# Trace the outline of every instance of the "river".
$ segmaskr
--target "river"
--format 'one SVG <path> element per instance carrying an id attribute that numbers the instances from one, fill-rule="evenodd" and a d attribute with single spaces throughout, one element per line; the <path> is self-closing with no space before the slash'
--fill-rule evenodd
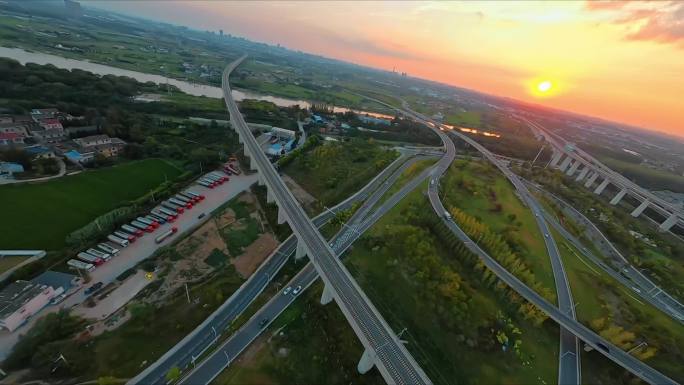
<path id="1" fill-rule="evenodd" d="M 159 84 L 171 84 L 187 94 L 197 96 L 205 96 L 215 98 L 223 98 L 222 88 L 213 86 L 194 83 L 167 77 L 160 75 L 144 73 L 81 60 L 71 59 L 49 54 L 37 52 L 30 52 L 22 49 L 14 48 L 0 47 L 0 57 L 11 58 L 18 61 L 22 64 L 30 63 L 41 64 L 51 64 L 59 68 L 68 69 L 78 69 L 91 72 L 100 75 L 111 75 L 131 77 L 141 82 L 153 82 Z M 253 99 L 267 101 L 282 107 L 287 107 L 297 105 L 304 108 L 310 108 L 311 102 L 304 100 L 299 100 L 261 94 L 250 91 L 233 89 L 232 94 L 235 100 Z M 373 112 L 352 110 L 355 112 L 381 118 L 392 118 L 391 116 Z M 334 112 L 344 112 L 351 110 L 343 107 L 335 107 Z"/>

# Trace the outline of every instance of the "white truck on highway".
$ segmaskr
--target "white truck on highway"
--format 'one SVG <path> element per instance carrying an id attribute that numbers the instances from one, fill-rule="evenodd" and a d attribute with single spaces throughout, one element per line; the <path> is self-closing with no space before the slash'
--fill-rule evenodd
<path id="1" fill-rule="evenodd" d="M 84 270 L 88 272 L 94 271 L 95 267 L 93 264 L 74 259 L 69 259 L 71 260 L 67 261 L 67 265 L 68 265 L 77 269 Z"/>

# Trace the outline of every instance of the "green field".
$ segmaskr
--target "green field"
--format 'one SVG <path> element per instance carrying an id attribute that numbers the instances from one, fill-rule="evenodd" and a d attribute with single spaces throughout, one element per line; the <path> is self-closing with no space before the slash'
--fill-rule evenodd
<path id="1" fill-rule="evenodd" d="M 321 145 L 299 157 L 286 166 L 283 171 L 292 178 L 308 192 L 318 199 L 325 206 L 335 205 L 358 190 L 396 158 L 398 154 L 394 151 L 384 149 L 373 140 L 365 140 L 356 139 L 345 142 L 332 142 Z"/>
<path id="2" fill-rule="evenodd" d="M 67 235 L 85 225 L 98 216 L 142 195 L 156 187 L 167 179 L 172 180 L 181 173 L 179 169 L 163 160 L 153 159 L 127 163 L 109 168 L 84 172 L 42 183 L 0 186 L 0 201 L 6 202 L 0 227 L 0 243 L 6 248 L 22 248 L 55 250 L 61 248 Z"/>
<path id="3" fill-rule="evenodd" d="M 511 249 L 517 253 L 530 268 L 539 282 L 555 293 L 555 286 L 550 262 L 542 235 L 539 231 L 534 217 L 529 209 L 524 206 L 516 194 L 514 188 L 496 168 L 488 163 L 476 161 L 464 161 L 460 160 L 453 163 L 448 172 L 442 180 L 441 187 L 444 202 L 447 207 L 455 206 L 484 224 L 494 233 L 504 235 Z"/>
<path id="4" fill-rule="evenodd" d="M 683 176 L 661 170 L 657 170 L 637 164 L 612 158 L 602 157 L 599 159 L 608 166 L 621 174 L 627 178 L 646 188 L 658 190 L 668 190 L 681 193 L 684 193 L 684 178 Z"/>
<path id="5" fill-rule="evenodd" d="M 474 111 L 462 111 L 457 113 L 447 115 L 445 118 L 446 123 L 459 126 L 472 127 L 479 127 L 481 123 L 481 116 L 480 112 Z"/>

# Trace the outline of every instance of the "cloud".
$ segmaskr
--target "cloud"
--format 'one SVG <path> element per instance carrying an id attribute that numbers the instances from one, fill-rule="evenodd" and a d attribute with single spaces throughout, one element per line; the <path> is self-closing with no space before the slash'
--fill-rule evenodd
<path id="1" fill-rule="evenodd" d="M 586 0 L 585 3 L 585 8 L 592 11 L 595 10 L 612 10 L 621 9 L 625 7 L 630 1 L 624 0 Z"/>
<path id="2" fill-rule="evenodd" d="M 676 45 L 684 49 L 684 2 L 675 1 L 653 2 L 607 1 L 586 1 L 585 10 L 604 12 L 612 15 L 611 21 L 615 24 L 626 26 L 625 39 L 633 41 L 651 41 Z"/>
<path id="3" fill-rule="evenodd" d="M 666 11 L 649 11 L 638 13 L 636 11 L 631 15 L 634 19 L 638 20 L 642 23 L 637 30 L 627 35 L 627 39 L 632 40 L 647 40 L 665 43 L 675 43 L 684 49 L 684 3 L 678 3 Z"/>

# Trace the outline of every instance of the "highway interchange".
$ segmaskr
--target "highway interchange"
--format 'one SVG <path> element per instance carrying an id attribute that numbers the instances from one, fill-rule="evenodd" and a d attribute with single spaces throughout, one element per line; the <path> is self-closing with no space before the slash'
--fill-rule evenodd
<path id="1" fill-rule="evenodd" d="M 401 174 L 396 171 L 357 212 L 349 223 L 338 233 L 330 244 L 333 254 L 339 256 L 367 229 L 429 175 L 432 179 L 428 191 L 428 196 L 435 212 L 441 217 L 450 230 L 459 237 L 469 249 L 479 256 L 496 275 L 525 298 L 537 306 L 562 326 L 560 330 L 567 330 L 566 338 L 561 332 L 561 351 L 572 352 L 572 354 L 560 354 L 559 383 L 579 383 L 580 370 L 578 361 L 579 345 L 575 335 L 609 358 L 649 383 L 670 384 L 674 381 L 611 344 L 574 319 L 574 307 L 555 242 L 546 242 L 549 255 L 555 253 L 557 266 L 553 267 L 556 282 L 565 282 L 567 293 L 565 304 L 557 308 L 513 276 L 468 238 L 466 234 L 452 221 L 444 217 L 445 209 L 440 200 L 438 190 L 438 179 L 448 168 L 455 157 L 455 149 L 451 140 L 432 123 L 431 127 L 442 139 L 446 148 L 446 153 L 437 164 L 424 172 L 404 187 L 368 217 L 368 212 L 376 202 L 369 203 L 375 198 L 377 202 L 391 184 L 389 180 Z M 270 322 L 294 300 L 294 296 L 277 294 L 249 320 L 182 381 L 185 384 L 207 384 L 263 331 L 263 325 L 258 325 L 259 321 L 267 318 Z M 526 200 L 524 194 L 520 194 L 534 213 L 543 234 L 550 234 L 544 216 L 556 227 L 547 214 L 529 194 Z M 499 167 L 519 191 L 528 191 L 517 176 L 497 160 L 490 158 L 491 154 L 476 142 L 471 144 Z M 317 279 L 315 266 L 310 263 L 287 285 L 307 287 Z M 425 123 L 430 122 L 412 111 L 399 111 Z M 294 252 L 295 244 L 280 248 L 287 252 L 284 261 Z M 225 99 L 232 116 L 238 108 Z M 273 275 L 260 284 L 261 288 L 251 299 L 257 296 Z M 382 183 L 382 178 L 377 177 L 368 185 L 377 185 Z M 563 290 L 558 290 L 559 304 L 563 295 Z M 228 69 L 224 79 L 224 91 L 227 84 Z M 454 133 L 466 141 L 470 138 Z M 236 309 L 236 316 L 245 309 Z M 322 214 L 332 216 L 332 212 L 327 211 Z M 217 338 L 212 334 L 210 344 Z M 249 279 L 258 282 L 258 278 L 253 277 Z M 382 173 L 387 173 L 391 166 Z M 331 211 L 337 211 L 339 206 Z M 559 281 L 558 273 L 562 275 Z"/>
<path id="2" fill-rule="evenodd" d="M 240 112 L 232 96 L 229 84 L 229 74 L 246 58 L 244 56 L 228 65 L 224 72 L 222 88 L 233 128 L 237 131 L 254 168 L 260 172 L 259 176 L 274 198 L 287 221 L 324 282 L 325 288 L 329 291 L 356 334 L 361 340 L 369 356 L 363 355 L 376 366 L 387 382 L 402 384 L 411 384 L 432 383 L 355 281 L 349 272 L 339 260 L 327 242 L 321 235 L 281 179 L 261 149 Z"/>
<path id="3" fill-rule="evenodd" d="M 296 237 L 292 234 L 272 252 L 269 256 L 240 288 L 204 322 L 152 365 L 128 382 L 128 384 L 165 384 L 165 374 L 174 366 L 181 368 L 186 367 L 217 341 L 217 337 L 256 299 L 294 253 L 296 249 Z M 336 213 L 351 208 L 353 204 L 364 200 L 367 196 L 381 185 L 389 175 L 398 169 L 403 170 L 411 164 L 409 157 L 401 156 L 388 166 L 359 191 L 334 207 L 321 213 L 312 220 L 316 226 L 320 227 L 329 222 Z"/>

